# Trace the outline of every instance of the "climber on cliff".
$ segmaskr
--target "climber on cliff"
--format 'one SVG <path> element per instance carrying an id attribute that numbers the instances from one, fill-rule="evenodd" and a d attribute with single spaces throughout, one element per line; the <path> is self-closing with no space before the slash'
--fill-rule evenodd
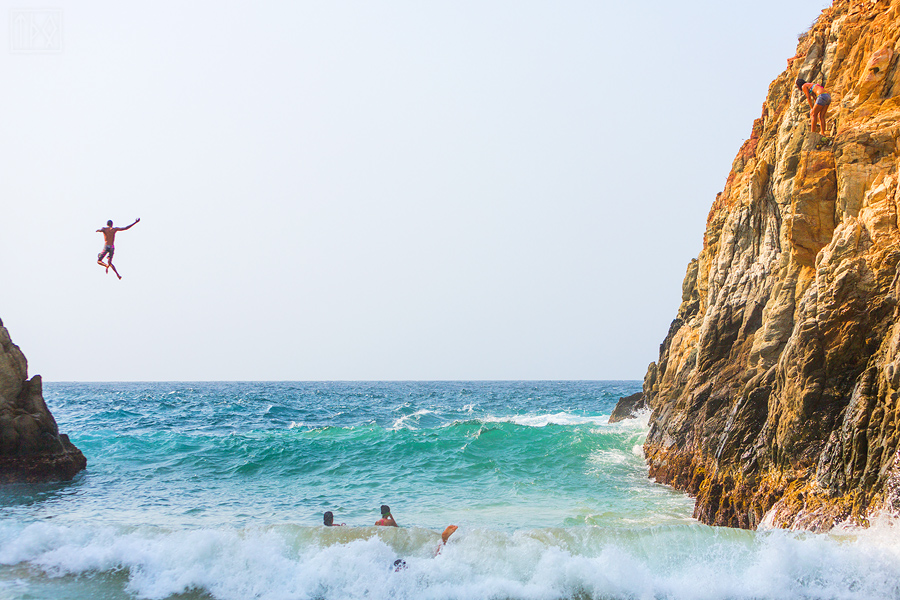
<path id="1" fill-rule="evenodd" d="M 821 127 L 821 135 L 826 136 L 826 120 L 827 112 L 831 102 L 831 96 L 822 85 L 807 82 L 801 78 L 798 77 L 795 82 L 796 87 L 803 92 L 811 109 L 811 131 L 815 134 L 817 127 L 817 120 Z"/>
<path id="2" fill-rule="evenodd" d="M 104 235 L 104 249 L 98 255 L 97 261 L 99 265 L 105 267 L 107 274 L 110 267 L 121 281 L 121 277 L 112 262 L 115 249 L 114 245 L 116 233 L 122 231 L 129 229 L 139 222 L 141 218 L 137 218 L 133 223 L 125 227 L 113 227 L 113 221 L 109 220 L 106 227 L 96 230 Z M 106 264 L 102 261 L 108 254 L 108 258 Z"/>

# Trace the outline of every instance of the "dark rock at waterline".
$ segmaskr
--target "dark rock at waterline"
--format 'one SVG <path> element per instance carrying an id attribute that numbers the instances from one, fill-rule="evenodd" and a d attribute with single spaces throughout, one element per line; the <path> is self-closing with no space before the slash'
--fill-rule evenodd
<path id="1" fill-rule="evenodd" d="M 56 480 L 67 480 L 86 467 L 86 459 L 82 452 L 71 443 L 66 435 L 59 433 L 57 423 L 47 407 L 42 394 L 42 381 L 39 375 L 27 379 L 27 361 L 19 347 L 12 343 L 8 330 L 0 324 L 0 483 L 37 482 Z"/>
<path id="2" fill-rule="evenodd" d="M 649 407 L 641 391 L 632 395 L 620 398 L 615 408 L 609 418 L 608 423 L 615 423 L 627 419 L 636 417 L 638 413 Z"/>

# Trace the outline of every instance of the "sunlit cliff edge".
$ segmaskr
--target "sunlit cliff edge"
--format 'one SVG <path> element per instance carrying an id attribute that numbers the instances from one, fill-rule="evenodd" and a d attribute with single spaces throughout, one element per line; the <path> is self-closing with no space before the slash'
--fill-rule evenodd
<path id="1" fill-rule="evenodd" d="M 749 139 L 740 148 L 725 185 L 709 212 L 702 251 L 688 266 L 683 285 L 683 302 L 644 380 L 643 396 L 653 410 L 644 450 L 652 477 L 696 496 L 695 516 L 705 523 L 750 528 L 761 525 L 825 531 L 841 521 L 864 524 L 873 511 L 900 509 L 900 461 L 898 455 L 900 412 L 900 300 L 898 210 L 900 206 L 900 121 L 900 0 L 836 0 L 800 38 L 796 56 L 772 83 Z M 798 76 L 823 85 L 833 95 L 828 115 L 828 139 L 810 132 L 810 107 L 793 83 Z"/>
<path id="2" fill-rule="evenodd" d="M 86 459 L 80 450 L 71 443 L 66 435 L 59 433 L 57 423 L 47 407 L 42 394 L 42 380 L 39 374 L 27 380 L 27 360 L 17 345 L 12 342 L 7 330 L 0 320 L 0 483 L 40 482 L 54 480 L 67 480 L 86 467 Z"/>

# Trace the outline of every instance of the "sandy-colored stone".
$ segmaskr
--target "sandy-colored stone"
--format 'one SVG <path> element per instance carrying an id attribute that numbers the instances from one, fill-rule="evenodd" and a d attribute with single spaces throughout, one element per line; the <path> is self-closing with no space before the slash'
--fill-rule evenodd
<path id="1" fill-rule="evenodd" d="M 806 266 L 814 266 L 816 255 L 831 239 L 835 226 L 836 181 L 834 153 L 826 151 L 810 151 L 803 154 L 796 177 L 791 202 L 792 211 L 787 224 L 790 229 L 790 238 L 794 259 L 799 263 Z"/>
<path id="2" fill-rule="evenodd" d="M 681 305 L 660 349 L 660 359 L 649 368 L 642 393 L 654 411 L 645 449 L 652 477 L 697 496 L 695 516 L 711 524 L 751 527 L 759 525 L 824 530 L 847 518 L 864 524 L 870 511 L 900 506 L 900 279 L 897 266 L 900 261 L 900 0 L 835 0 L 799 42 L 796 60 L 770 85 L 761 117 L 754 122 L 749 140 L 740 148 L 724 187 L 710 208 L 702 253 L 687 268 Z M 792 82 L 799 76 L 824 85 L 833 99 L 828 115 L 829 140 L 809 131 L 809 107 Z"/>

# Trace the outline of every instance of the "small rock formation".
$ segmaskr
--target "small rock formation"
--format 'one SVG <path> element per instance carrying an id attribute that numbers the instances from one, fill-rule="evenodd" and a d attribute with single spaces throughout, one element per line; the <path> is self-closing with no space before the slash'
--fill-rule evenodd
<path id="1" fill-rule="evenodd" d="M 38 374 L 27 380 L 27 362 L 19 347 L 12 343 L 8 332 L 0 320 L 0 483 L 25 482 L 35 482 L 61 479 L 67 480 L 86 467 L 86 458 L 69 440 L 67 436 L 58 432 L 57 424 L 45 403 L 42 394 L 42 380 Z"/>
<path id="2" fill-rule="evenodd" d="M 864 524 L 873 510 L 900 508 L 900 273 L 900 170 L 900 0 L 836 0 L 799 40 L 797 55 L 771 84 L 760 116 L 735 159 L 724 188 L 710 208 L 701 254 L 688 265 L 677 315 L 645 377 L 643 392 L 652 409 L 651 426 L 644 448 L 652 477 L 696 496 L 695 516 L 705 523 L 750 528 L 761 524 L 823 531 L 844 520 Z M 821 84 L 831 93 L 827 138 L 810 132 L 810 107 L 793 83 L 797 77 Z"/>
<path id="3" fill-rule="evenodd" d="M 645 409 L 649 406 L 645 400 L 642 391 L 629 396 L 621 397 L 618 401 L 615 408 L 608 419 L 608 423 L 612 424 L 630 418 L 635 418 L 640 411 Z"/>

